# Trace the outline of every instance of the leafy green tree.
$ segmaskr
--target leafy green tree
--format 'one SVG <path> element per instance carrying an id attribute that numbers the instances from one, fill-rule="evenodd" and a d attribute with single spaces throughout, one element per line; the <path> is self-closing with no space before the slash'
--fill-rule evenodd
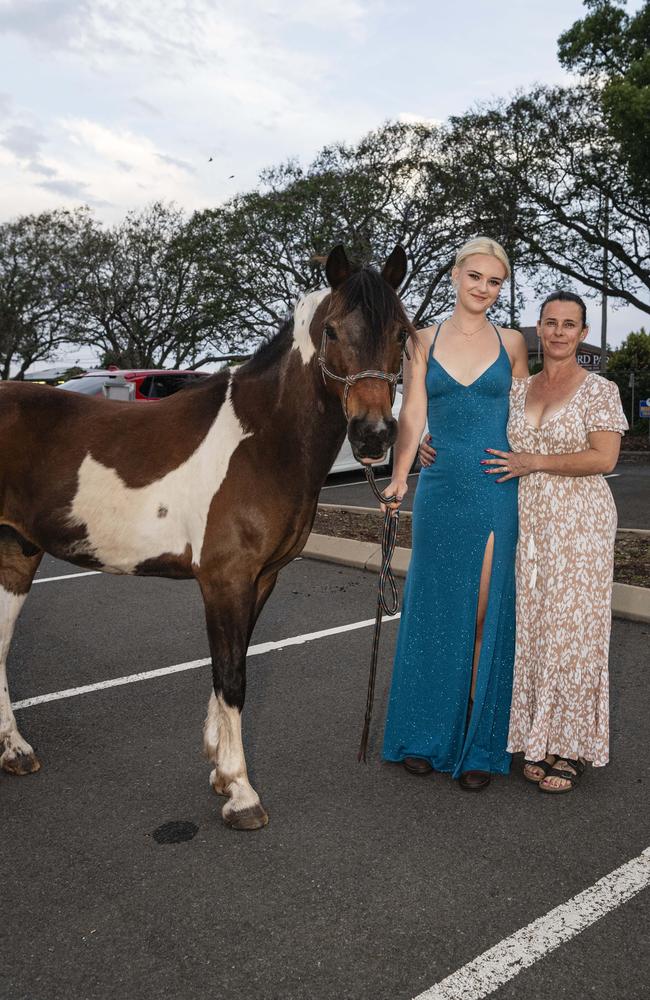
<path id="1" fill-rule="evenodd" d="M 139 213 L 129 213 L 121 224 L 108 231 L 96 229 L 89 257 L 87 278 L 84 287 L 84 324 L 77 340 L 98 349 L 106 361 L 125 367 L 198 367 L 217 358 L 212 350 L 205 352 L 204 348 L 210 329 L 210 319 L 205 310 L 199 290 L 199 273 L 189 226 L 184 213 L 175 207 L 157 202 Z"/>
<path id="2" fill-rule="evenodd" d="M 609 295 L 649 313 L 650 207 L 631 185 L 626 163 L 612 137 L 597 92 L 589 86 L 567 88 L 540 87 L 454 120 L 455 128 L 462 124 L 465 147 L 461 163 L 472 164 L 484 190 L 496 193 L 506 207 L 516 199 L 516 212 L 512 214 L 511 232 L 518 242 L 515 258 L 522 256 L 529 283 L 540 293 L 551 283 L 577 281 L 599 295 L 605 288 Z M 606 277 L 603 264 L 605 251 L 608 258 Z"/>
<path id="3" fill-rule="evenodd" d="M 603 108 L 613 135 L 629 165 L 630 175 L 637 188 L 647 196 L 650 192 L 650 164 L 648 154 L 650 146 L 650 3 L 646 0 L 635 14 L 629 15 L 624 9 L 626 3 L 616 0 L 584 0 L 589 13 L 561 35 L 558 44 L 558 55 L 562 65 L 587 77 L 600 88 Z"/>
<path id="4" fill-rule="evenodd" d="M 74 211 L 59 210 L 24 216 L 0 226 L 0 377 L 7 380 L 13 371 L 19 380 L 33 364 L 50 360 L 60 345 L 72 339 L 76 334 L 86 262 L 86 248 L 93 221 L 85 208 Z"/>
<path id="5" fill-rule="evenodd" d="M 647 430 L 647 422 L 638 420 L 638 403 L 640 399 L 650 398 L 650 335 L 642 326 L 639 331 L 631 332 L 616 351 L 612 352 L 608 361 L 607 374 L 618 384 L 624 408 L 633 431 L 640 433 Z M 632 393 L 631 376 L 634 376 L 634 413 L 632 409 Z"/>

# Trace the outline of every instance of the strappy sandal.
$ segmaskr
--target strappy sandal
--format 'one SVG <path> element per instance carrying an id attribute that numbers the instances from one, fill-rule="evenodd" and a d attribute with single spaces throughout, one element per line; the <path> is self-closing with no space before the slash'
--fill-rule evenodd
<path id="1" fill-rule="evenodd" d="M 538 784 L 548 776 L 554 765 L 544 759 L 536 761 L 524 759 L 523 778 L 532 783 Z M 526 773 L 526 767 L 536 767 L 540 769 L 544 772 L 540 777 L 534 777 Z"/>
<path id="2" fill-rule="evenodd" d="M 566 757 L 558 757 L 554 766 L 550 768 L 547 774 L 538 785 L 539 791 L 550 794 L 562 794 L 572 791 L 574 787 L 578 782 L 585 769 L 585 765 L 583 761 Z M 557 777 L 569 782 L 568 786 L 558 787 L 549 786 L 545 788 L 542 783 L 548 777 Z M 559 764 L 569 765 L 576 772 L 557 766 Z"/>

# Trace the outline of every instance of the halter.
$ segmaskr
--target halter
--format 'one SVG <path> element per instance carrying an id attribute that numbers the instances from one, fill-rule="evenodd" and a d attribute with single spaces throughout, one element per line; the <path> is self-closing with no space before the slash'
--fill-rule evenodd
<path id="1" fill-rule="evenodd" d="M 394 402 L 398 383 L 402 376 L 402 357 L 405 353 L 409 357 L 405 343 L 403 344 L 399 370 L 395 373 L 390 373 L 374 370 L 366 370 L 352 375 L 340 376 L 331 371 L 327 366 L 325 360 L 325 355 L 327 343 L 327 328 L 324 326 L 319 353 L 317 360 L 322 374 L 324 384 L 327 385 L 327 377 L 344 384 L 342 404 L 345 417 L 349 423 L 349 418 L 347 405 L 349 393 L 352 387 L 362 380 L 373 378 L 389 382 L 391 389 L 391 407 Z"/>

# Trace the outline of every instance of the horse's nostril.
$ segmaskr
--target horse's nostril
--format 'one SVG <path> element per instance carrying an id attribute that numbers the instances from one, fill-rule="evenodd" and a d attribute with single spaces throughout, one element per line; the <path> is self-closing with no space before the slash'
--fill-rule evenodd
<path id="1" fill-rule="evenodd" d="M 397 422 L 392 418 L 373 421 L 360 418 L 354 418 L 350 422 L 348 430 L 348 436 L 356 457 L 373 458 L 381 457 L 395 441 L 397 434 Z"/>

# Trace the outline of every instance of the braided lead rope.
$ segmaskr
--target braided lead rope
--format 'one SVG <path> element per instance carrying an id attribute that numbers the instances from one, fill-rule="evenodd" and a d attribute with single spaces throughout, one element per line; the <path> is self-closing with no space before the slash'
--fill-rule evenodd
<path id="1" fill-rule="evenodd" d="M 359 762 L 367 763 L 367 751 L 374 698 L 378 653 L 383 613 L 392 616 L 398 611 L 399 599 L 396 585 L 391 568 L 391 563 L 396 543 L 399 524 L 399 510 L 386 507 L 381 541 L 382 561 L 378 589 L 378 594 L 366 704 L 364 724 L 357 758 Z M 365 466 L 364 471 L 372 492 L 381 503 L 389 503 L 394 502 L 395 496 L 385 497 L 377 488 L 373 471 L 371 466 Z M 391 591 L 390 605 L 387 600 L 386 591 L 387 584 Z"/>

